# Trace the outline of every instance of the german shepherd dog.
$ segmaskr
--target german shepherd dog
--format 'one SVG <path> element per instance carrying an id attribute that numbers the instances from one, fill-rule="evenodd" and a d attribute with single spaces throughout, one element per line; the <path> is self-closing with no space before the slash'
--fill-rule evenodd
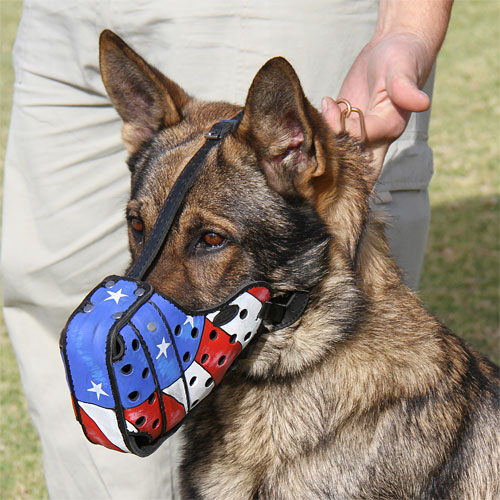
<path id="1" fill-rule="evenodd" d="M 190 451 L 184 453 L 180 474 L 184 499 L 500 499 L 500 398 L 498 368 L 469 348 L 423 308 L 418 298 L 403 284 L 384 237 L 384 224 L 368 208 L 376 176 L 360 144 L 345 135 L 333 136 L 317 110 L 307 100 L 292 66 L 282 58 L 273 58 L 260 69 L 250 87 L 239 127 L 210 151 L 203 168 L 183 202 L 169 236 L 147 281 L 189 309 L 202 309 L 221 302 L 245 282 L 265 280 L 280 294 L 303 289 L 310 292 L 310 300 L 301 318 L 292 325 L 277 331 L 268 328 L 257 337 L 220 387 L 189 415 L 183 429 Z M 104 31 L 100 41 L 101 72 L 106 89 L 123 122 L 123 138 L 130 154 L 131 196 L 127 209 L 131 255 L 135 261 L 179 172 L 205 141 L 204 136 L 218 120 L 233 118 L 243 108 L 223 102 L 199 102 L 141 58 L 111 31 Z"/>

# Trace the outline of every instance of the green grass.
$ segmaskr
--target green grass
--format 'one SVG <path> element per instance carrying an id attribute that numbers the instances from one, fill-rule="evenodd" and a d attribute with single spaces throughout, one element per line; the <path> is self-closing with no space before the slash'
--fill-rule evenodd
<path id="1" fill-rule="evenodd" d="M 436 81 L 430 134 L 435 156 L 435 175 L 431 185 L 432 220 L 427 253 L 421 284 L 421 295 L 426 305 L 446 324 L 480 351 L 499 362 L 499 212 L 500 62 L 500 35 L 499 31 L 500 3 L 496 0 L 456 0 L 449 32 L 440 56 Z M 1 407 L 0 432 L 0 499 L 38 499 L 47 497 L 43 479 L 39 441 L 29 419 L 21 389 L 16 362 L 2 322 L 0 326 L 0 397 Z M 0 0 L 0 99 L 0 160 L 3 164 L 8 125 L 13 77 L 10 65 L 10 52 L 20 12 L 21 0 Z"/>
<path id="2" fill-rule="evenodd" d="M 13 352 L 2 324 L 0 335 L 0 363 L 1 369 L 0 392 L 1 409 L 0 432 L 0 499 L 35 499 L 48 498 L 45 486 L 42 467 L 40 443 L 27 412 L 25 399 L 21 389 L 18 371 Z"/>
<path id="3" fill-rule="evenodd" d="M 500 70 L 500 3 L 496 0 L 470 1 L 462 0 L 455 2 L 450 29 L 439 58 L 431 123 L 430 136 L 435 158 L 435 173 L 430 190 L 432 209 L 432 219 L 425 263 L 420 288 L 423 301 L 445 324 L 479 350 L 498 363 L 500 359 L 499 338 L 499 204 Z"/>

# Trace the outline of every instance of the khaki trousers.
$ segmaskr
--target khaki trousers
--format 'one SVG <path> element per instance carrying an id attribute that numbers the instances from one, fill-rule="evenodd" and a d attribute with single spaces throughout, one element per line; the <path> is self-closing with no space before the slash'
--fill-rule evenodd
<path id="1" fill-rule="evenodd" d="M 97 282 L 110 273 L 121 274 L 129 261 L 124 213 L 130 183 L 120 136 L 121 123 L 105 93 L 98 70 L 98 36 L 103 28 L 113 29 L 146 58 L 196 97 L 243 102 L 254 74 L 270 57 L 281 55 L 287 58 L 294 66 L 312 103 L 319 107 L 323 95 L 335 96 L 354 58 L 373 33 L 378 8 L 374 0 L 247 1 L 225 2 L 221 0 L 178 2 L 160 0 L 26 0 L 14 50 L 15 86 L 5 172 L 2 251 L 4 310 L 7 327 L 17 357 L 29 410 L 42 442 L 44 468 L 49 492 L 52 499 L 171 499 L 176 498 L 177 435 L 169 440 L 151 457 L 144 459 L 114 452 L 87 442 L 73 413 L 58 346 L 59 334 L 69 314 Z M 423 259 L 429 219 L 427 188 L 432 172 L 432 155 L 426 143 L 429 113 L 413 116 L 405 135 L 392 146 L 378 188 L 377 202 L 389 213 L 389 237 L 409 284 L 416 287 Z"/>

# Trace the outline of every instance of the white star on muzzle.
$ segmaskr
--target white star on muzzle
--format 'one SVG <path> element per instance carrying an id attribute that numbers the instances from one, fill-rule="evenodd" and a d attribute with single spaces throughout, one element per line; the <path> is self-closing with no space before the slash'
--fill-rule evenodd
<path id="1" fill-rule="evenodd" d="M 158 359 L 163 355 L 165 355 L 165 358 L 167 358 L 167 349 L 171 344 L 166 342 L 164 336 L 160 345 L 159 343 L 157 346 L 159 348 L 159 352 L 156 358 L 157 359 Z"/>
<path id="2" fill-rule="evenodd" d="M 103 301 L 114 300 L 116 304 L 118 304 L 120 299 L 124 297 L 128 297 L 128 295 L 122 293 L 122 289 L 121 289 L 116 292 L 111 291 L 107 291 L 107 292 L 110 296 L 107 298 Z"/>
<path id="3" fill-rule="evenodd" d="M 109 396 L 102 388 L 102 383 L 96 384 L 92 381 L 91 380 L 92 388 L 87 389 L 87 391 L 91 392 L 95 392 L 98 400 L 99 400 L 101 395 L 108 396 Z"/>
<path id="4" fill-rule="evenodd" d="M 194 328 L 194 318 L 192 316 L 188 316 L 187 315 L 186 320 L 183 325 L 185 325 L 189 323 L 190 325 L 191 323 L 191 327 Z"/>

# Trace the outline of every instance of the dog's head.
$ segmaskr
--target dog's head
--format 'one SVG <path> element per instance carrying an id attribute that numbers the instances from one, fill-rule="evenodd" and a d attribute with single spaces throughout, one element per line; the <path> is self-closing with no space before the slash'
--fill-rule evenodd
<path id="1" fill-rule="evenodd" d="M 317 355 L 316 344 L 329 347 L 349 330 L 360 296 L 355 277 L 360 243 L 368 212 L 368 199 L 372 185 L 366 160 L 358 144 L 345 137 L 334 137 L 315 108 L 306 99 L 294 70 L 284 58 L 273 58 L 257 73 L 250 87 L 239 127 L 211 150 L 195 183 L 184 199 L 168 238 L 147 280 L 158 290 L 174 298 L 183 306 L 194 309 L 205 308 L 222 301 L 245 282 L 261 280 L 270 283 L 275 291 L 307 290 L 311 292 L 310 311 L 326 300 L 336 300 L 343 304 L 334 314 L 340 328 L 333 338 L 317 340 L 303 338 L 304 348 L 300 356 L 283 361 L 280 369 L 276 368 L 278 351 L 302 344 L 291 328 L 272 338 L 264 335 L 250 355 L 250 370 L 254 375 L 268 371 L 272 365 L 280 373 L 302 368 Z M 204 136 L 218 120 L 233 118 L 242 108 L 223 102 L 199 102 L 145 61 L 111 31 L 104 31 L 100 41 L 100 64 L 104 84 L 123 122 L 123 138 L 130 154 L 129 165 L 132 177 L 131 197 L 127 207 L 130 247 L 133 262 L 138 258 L 171 187 L 182 169 L 205 141 Z M 307 328 L 318 329 L 331 318 L 323 317 Z"/>

